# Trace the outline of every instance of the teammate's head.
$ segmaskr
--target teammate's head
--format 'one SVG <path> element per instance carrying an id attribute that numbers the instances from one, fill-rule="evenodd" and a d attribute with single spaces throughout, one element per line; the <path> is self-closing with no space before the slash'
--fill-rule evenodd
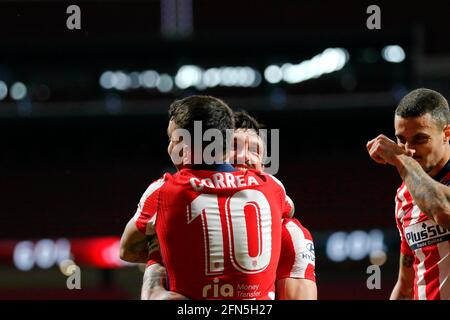
<path id="1" fill-rule="evenodd" d="M 230 158 L 234 166 L 242 170 L 251 169 L 263 170 L 263 164 L 262 164 L 264 152 L 264 144 L 259 134 L 261 127 L 257 120 L 244 111 L 235 112 L 235 122 L 234 143 L 230 154 Z"/>
<path id="2" fill-rule="evenodd" d="M 450 156 L 450 148 L 449 144 L 450 132 L 450 112 L 447 100 L 439 93 L 429 89 L 421 88 L 413 91 L 406 95 L 400 102 L 395 112 L 395 132 L 397 139 L 397 143 L 401 146 L 409 150 L 414 150 L 414 157 L 426 172 L 432 175 L 437 174 L 435 168 L 439 169 L 443 166 Z"/>
<path id="3" fill-rule="evenodd" d="M 176 129 L 186 129 L 190 134 L 192 138 L 190 148 L 195 149 L 194 126 L 196 121 L 201 121 L 202 133 L 202 138 L 204 132 L 209 129 L 216 129 L 220 131 L 224 142 L 221 157 L 226 161 L 229 155 L 225 154 L 226 148 L 226 133 L 227 129 L 234 129 L 234 118 L 233 113 L 229 106 L 223 101 L 217 98 L 210 96 L 193 95 L 183 99 L 174 101 L 169 108 L 169 123 L 167 131 L 169 138 L 169 142 L 168 151 L 173 161 L 173 154 L 175 146 L 182 141 Z M 205 146 L 202 141 L 201 151 Z M 181 164 L 175 163 L 179 168 Z"/>

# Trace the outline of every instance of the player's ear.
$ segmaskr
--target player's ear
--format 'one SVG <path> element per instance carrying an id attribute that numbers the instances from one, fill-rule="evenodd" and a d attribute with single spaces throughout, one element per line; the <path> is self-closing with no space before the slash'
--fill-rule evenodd
<path id="1" fill-rule="evenodd" d="M 189 165 L 193 163 L 192 154 L 191 149 L 189 145 L 185 144 L 182 142 L 183 143 L 183 147 L 182 162 L 183 166 Z"/>

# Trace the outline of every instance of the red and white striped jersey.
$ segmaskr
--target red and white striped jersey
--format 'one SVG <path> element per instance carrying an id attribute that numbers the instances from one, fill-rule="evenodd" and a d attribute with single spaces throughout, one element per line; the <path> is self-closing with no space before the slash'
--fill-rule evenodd
<path id="1" fill-rule="evenodd" d="M 415 271 L 414 288 L 414 299 L 423 300 L 450 300 L 450 230 L 439 226 L 425 215 L 415 203 L 404 182 L 397 191 L 395 200 L 396 204 L 396 219 L 397 227 L 400 233 L 401 241 L 401 253 L 405 255 L 414 255 L 414 261 L 413 266 Z M 450 161 L 446 166 L 434 179 L 442 183 L 450 186 Z"/>
<path id="2" fill-rule="evenodd" d="M 290 218 L 286 219 L 283 219 L 282 228 L 281 251 L 277 272 L 277 280 L 288 278 L 295 278 L 308 279 L 315 282 L 315 256 L 313 240 L 310 232 L 295 218 Z"/>
<path id="3" fill-rule="evenodd" d="M 192 299 L 274 299 L 274 286 L 281 245 L 281 222 L 283 217 L 287 217 L 293 208 L 288 205 L 285 191 L 281 183 L 272 176 L 255 170 L 237 171 L 230 165 L 223 165 L 207 170 L 199 170 L 183 169 L 172 176 L 168 174 L 150 185 L 142 197 L 134 218 L 138 229 L 148 235 L 156 234 L 159 241 L 162 260 L 167 270 L 169 281 L 169 289 Z"/>

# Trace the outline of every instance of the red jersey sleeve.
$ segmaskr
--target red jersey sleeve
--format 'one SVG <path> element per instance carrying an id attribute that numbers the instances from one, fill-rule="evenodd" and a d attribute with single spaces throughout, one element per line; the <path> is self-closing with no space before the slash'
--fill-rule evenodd
<path id="1" fill-rule="evenodd" d="M 280 189 L 280 193 L 282 208 L 282 218 L 290 218 L 294 215 L 295 207 L 294 209 L 294 204 L 291 198 L 286 194 L 286 190 L 282 182 L 272 175 L 269 176 L 279 185 Z"/>
<path id="2" fill-rule="evenodd" d="M 149 235 L 155 234 L 155 227 L 158 209 L 159 195 L 161 188 L 165 181 L 164 177 L 157 180 L 151 184 L 144 193 L 140 200 L 137 210 L 134 217 L 135 224 L 138 230 L 144 234 Z"/>
<path id="3" fill-rule="evenodd" d="M 401 202 L 397 195 L 395 199 L 396 204 L 395 217 L 396 221 L 396 225 L 400 235 L 401 240 L 400 251 L 403 255 L 414 255 L 413 251 L 412 251 L 407 242 L 406 239 L 401 221 L 400 220 L 399 215 L 401 208 Z"/>
<path id="4" fill-rule="evenodd" d="M 315 256 L 313 240 L 310 232 L 296 219 L 283 219 L 282 232 L 281 253 L 277 271 L 277 280 L 288 278 L 300 278 L 315 281 Z"/>

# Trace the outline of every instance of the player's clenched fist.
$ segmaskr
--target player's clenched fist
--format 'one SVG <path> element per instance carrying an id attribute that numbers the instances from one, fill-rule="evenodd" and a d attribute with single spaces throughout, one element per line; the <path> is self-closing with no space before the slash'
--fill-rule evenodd
<path id="1" fill-rule="evenodd" d="M 382 134 L 367 143 L 367 149 L 371 158 L 378 163 L 383 164 L 388 164 L 395 165 L 398 161 L 398 156 L 403 155 L 412 156 L 414 152 L 413 150 L 407 150 L 399 146 L 393 141 Z"/>

